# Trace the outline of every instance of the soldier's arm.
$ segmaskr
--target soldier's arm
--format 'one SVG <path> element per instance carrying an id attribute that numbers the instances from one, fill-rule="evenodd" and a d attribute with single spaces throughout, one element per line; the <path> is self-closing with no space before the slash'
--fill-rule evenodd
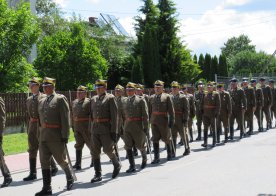
<path id="1" fill-rule="evenodd" d="M 268 91 L 269 99 L 269 105 L 271 106 L 272 105 L 273 97 L 272 91 L 270 87 L 267 87 Z"/>
<path id="2" fill-rule="evenodd" d="M 143 123 L 144 129 L 148 129 L 149 127 L 149 120 L 148 109 L 147 104 L 145 100 L 146 99 L 141 99 L 141 103 L 142 113 Z"/>
<path id="3" fill-rule="evenodd" d="M 194 96 L 191 97 L 191 102 L 188 104 L 190 104 L 190 108 L 188 109 L 190 109 L 190 113 L 192 117 L 194 117 L 196 113 L 196 109 Z"/>
<path id="4" fill-rule="evenodd" d="M 1 96 L 0 98 L 0 136 L 2 136 L 5 125 L 6 120 L 5 109 L 5 104 L 3 99 L 2 98 Z"/>
<path id="5" fill-rule="evenodd" d="M 228 115 L 229 117 L 232 113 L 232 100 L 230 94 L 228 93 L 226 97 L 227 97 L 227 101 Z"/>
<path id="6" fill-rule="evenodd" d="M 189 108 L 190 108 L 188 99 L 187 98 L 183 96 L 182 98 L 183 102 L 183 122 L 186 123 L 187 123 L 189 115 Z"/>
<path id="7" fill-rule="evenodd" d="M 69 138 L 70 122 L 70 110 L 69 105 L 66 98 L 63 95 L 60 99 L 59 97 L 60 116 L 61 122 L 61 134 L 63 139 L 67 139 Z"/>
<path id="8" fill-rule="evenodd" d="M 169 120 L 171 124 L 169 125 L 173 125 L 175 122 L 175 113 L 173 105 L 171 96 L 168 95 L 167 98 L 168 111 L 169 115 Z"/>
<path id="9" fill-rule="evenodd" d="M 220 113 L 221 108 L 221 104 L 220 97 L 218 93 L 217 92 L 215 97 L 216 103 L 216 117 L 218 117 Z"/>
<path id="10" fill-rule="evenodd" d="M 151 95 L 149 98 L 148 110 L 149 114 L 149 119 L 150 121 L 152 110 L 152 99 L 153 99 Z"/>
<path id="11" fill-rule="evenodd" d="M 110 101 L 110 105 L 109 103 L 110 109 L 111 125 L 111 132 L 112 132 L 118 133 L 118 129 L 117 131 L 118 125 L 118 119 L 117 121 L 118 115 L 117 117 L 118 113 L 118 109 L 117 104 L 115 100 L 114 96 L 112 96 L 109 101 Z"/>
<path id="12" fill-rule="evenodd" d="M 246 98 L 245 93 L 243 90 L 239 90 L 240 97 L 242 105 L 242 109 L 247 110 L 247 102 Z"/>

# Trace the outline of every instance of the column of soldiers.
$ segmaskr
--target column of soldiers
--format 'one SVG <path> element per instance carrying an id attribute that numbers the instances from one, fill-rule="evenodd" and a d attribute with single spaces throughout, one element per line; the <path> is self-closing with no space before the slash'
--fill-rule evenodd
<path id="1" fill-rule="evenodd" d="M 178 134 L 184 145 L 184 151 L 183 156 L 190 155 L 188 132 L 190 136 L 190 142 L 193 142 L 193 119 L 196 115 L 198 136 L 195 140 L 201 140 L 201 127 L 203 122 L 203 148 L 208 148 L 208 133 L 210 129 L 212 136 L 212 147 L 221 142 L 219 137 L 222 133 L 222 123 L 224 131 L 224 143 L 234 139 L 234 123 L 236 119 L 240 132 L 240 139 L 253 134 L 253 115 L 256 115 L 260 133 L 263 129 L 263 112 L 266 117 L 267 124 L 266 131 L 272 127 L 272 119 L 276 112 L 276 92 L 273 79 L 269 81 L 269 85 L 265 84 L 265 78 L 259 78 L 260 88 L 256 88 L 257 80 L 253 79 L 249 82 L 248 78 L 243 78 L 240 88 L 236 78 L 232 78 L 229 92 L 225 91 L 223 83 L 208 82 L 206 91 L 203 82 L 199 81 L 197 85 L 198 91 L 193 95 L 188 93 L 187 86 L 182 86 L 176 81 L 171 82 L 171 94 L 165 93 L 164 82 L 159 80 L 154 83 L 154 94 L 150 96 L 143 94 L 143 85 L 129 82 L 125 88 L 119 84 L 115 88 L 115 96 L 107 92 L 107 80 L 96 80 L 95 85 L 97 94 L 91 98 L 87 98 L 87 87 L 79 86 L 77 90 L 77 99 L 72 102 L 72 114 L 70 115 L 69 103 L 65 96 L 55 93 L 56 79 L 45 77 L 42 83 L 44 94 L 40 93 L 39 89 L 41 81 L 37 78 L 32 78 L 29 82 L 29 88 L 32 94 L 27 100 L 27 106 L 29 117 L 28 133 L 30 173 L 23 181 L 36 180 L 36 157 L 39 150 L 43 181 L 43 188 L 36 195 L 52 195 L 51 178 L 57 171 L 54 160 L 55 159 L 65 173 L 67 182 L 67 190 L 71 190 L 74 182 L 73 170 L 68 163 L 69 157 L 66 145 L 69 137 L 70 119 L 76 141 L 75 147 L 76 151 L 76 162 L 73 168 L 77 170 L 81 169 L 82 150 L 85 143 L 89 149 L 91 156 L 91 167 L 94 166 L 95 173 L 90 183 L 102 181 L 101 159 L 101 149 L 109 157 L 114 167 L 112 177 L 116 179 L 121 169 L 121 163 L 117 143 L 120 137 L 123 139 L 130 167 L 125 172 L 130 173 L 137 171 L 134 157 L 133 148 L 137 148 L 141 152 L 142 160 L 140 169 L 144 169 L 147 165 L 147 151 L 151 152 L 150 144 L 152 141 L 154 157 L 151 163 L 157 165 L 160 161 L 160 139 L 165 143 L 168 162 L 176 156 L 177 142 L 176 144 Z M 1 187 L 7 186 L 13 181 L 4 160 L 4 153 L 2 149 L 2 134 L 5 124 L 5 108 L 4 101 L 0 97 L 0 167 L 5 180 Z M 126 89 L 126 96 L 123 95 Z M 151 134 L 149 132 L 151 126 Z"/>

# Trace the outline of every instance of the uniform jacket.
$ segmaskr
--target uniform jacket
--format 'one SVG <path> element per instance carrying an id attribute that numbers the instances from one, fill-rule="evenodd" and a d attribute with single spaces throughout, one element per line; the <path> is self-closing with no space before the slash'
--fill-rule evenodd
<path id="1" fill-rule="evenodd" d="M 247 109 L 249 109 L 255 107 L 256 107 L 256 97 L 254 89 L 251 87 L 247 87 L 245 88 L 244 89 L 244 90 L 247 102 Z"/>
<path id="2" fill-rule="evenodd" d="M 267 85 L 265 85 L 261 87 L 263 91 L 264 101 L 264 106 L 267 106 L 272 105 L 273 98 L 271 88 Z"/>
<path id="3" fill-rule="evenodd" d="M 81 99 L 83 100 L 76 99 L 73 101 L 72 106 L 72 121 L 73 123 L 74 131 L 84 131 L 88 130 L 89 124 L 90 121 L 91 123 L 90 107 L 90 99 L 86 97 L 87 98 Z"/>
<path id="4" fill-rule="evenodd" d="M 221 115 L 225 115 L 230 116 L 232 112 L 232 107 L 231 98 L 229 92 L 225 91 L 220 91 L 222 92 L 219 92 L 221 104 Z"/>
<path id="5" fill-rule="evenodd" d="M 237 89 L 232 89 L 230 90 L 230 94 L 232 102 L 232 110 L 239 110 L 243 109 L 247 110 L 247 102 L 245 94 L 243 90 L 239 88 L 235 88 Z"/>
<path id="6" fill-rule="evenodd" d="M 189 102 L 189 116 L 190 118 L 194 118 L 194 117 L 196 113 L 195 99 L 193 95 L 188 93 L 189 94 L 185 94 L 185 95 Z"/>
<path id="7" fill-rule="evenodd" d="M 258 88 L 254 87 L 254 89 L 256 97 L 256 106 L 261 107 L 265 106 L 264 105 L 264 99 L 263 92 L 261 88 Z"/>
<path id="8" fill-rule="evenodd" d="M 212 91 L 214 92 L 205 92 L 202 104 L 203 111 L 203 115 L 205 116 L 214 117 L 219 115 L 220 113 L 221 106 L 220 97 L 217 91 Z"/>
<path id="9" fill-rule="evenodd" d="M 203 107 L 202 109 L 202 104 L 204 96 L 204 91 L 196 91 L 194 97 L 195 97 L 195 101 L 196 111 L 200 111 L 198 112 L 202 111 Z"/>
<path id="10" fill-rule="evenodd" d="M 181 123 L 187 123 L 189 115 L 189 102 L 185 95 L 181 94 L 176 94 L 178 95 L 172 95 L 172 99 L 175 113 L 175 122 L 176 124 Z"/>

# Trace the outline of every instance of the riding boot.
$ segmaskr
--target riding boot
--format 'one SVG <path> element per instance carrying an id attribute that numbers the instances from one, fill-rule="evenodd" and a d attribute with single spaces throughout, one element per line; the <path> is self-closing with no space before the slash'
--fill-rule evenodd
<path id="1" fill-rule="evenodd" d="M 9 169 L 8 168 L 5 163 L 6 162 L 2 163 L 1 167 L 0 167 L 2 174 L 4 178 L 3 185 L 2 183 L 1 188 L 3 188 L 9 186 L 9 185 L 12 181 L 12 180 Z"/>
<path id="2" fill-rule="evenodd" d="M 156 164 L 160 162 L 159 146 L 159 143 L 153 143 L 154 153 L 154 159 L 151 164 Z"/>
<path id="3" fill-rule="evenodd" d="M 139 168 L 144 169 L 146 167 L 147 163 L 147 152 L 144 150 L 142 150 L 141 153 L 142 156 L 142 160 L 141 167 Z"/>
<path id="4" fill-rule="evenodd" d="M 51 167 L 51 175 L 52 177 L 56 175 L 58 171 L 58 169 L 54 160 L 53 157 L 52 157 L 50 161 Z"/>
<path id="5" fill-rule="evenodd" d="M 232 127 L 230 127 L 230 138 L 228 139 L 233 140 L 234 136 L 234 128 Z"/>
<path id="6" fill-rule="evenodd" d="M 126 170 L 126 173 L 131 173 L 136 171 L 134 157 L 131 149 L 129 150 L 127 150 L 129 163 L 130 165 L 128 170 Z"/>
<path id="7" fill-rule="evenodd" d="M 93 159 L 91 155 L 91 160 L 90 167 L 93 167 L 94 165 Z"/>
<path id="8" fill-rule="evenodd" d="M 172 160 L 172 149 L 171 142 L 168 144 L 166 144 L 167 150 L 167 159 L 168 161 Z"/>
<path id="9" fill-rule="evenodd" d="M 115 178 L 116 178 L 120 171 L 121 167 L 121 165 L 118 160 L 117 157 L 115 157 L 111 159 L 112 163 L 114 167 L 112 175 L 113 180 Z"/>
<path id="10" fill-rule="evenodd" d="M 201 139 L 201 126 L 197 126 L 198 130 L 198 137 L 195 139 L 198 141 L 202 140 Z"/>
<path id="11" fill-rule="evenodd" d="M 41 196 L 48 195 L 52 195 L 51 180 L 51 170 L 49 169 L 42 169 L 43 185 L 43 187 L 41 191 L 35 194 L 35 196 Z"/>
<path id="12" fill-rule="evenodd" d="M 77 170 L 81 170 L 81 166 L 82 154 L 82 150 L 76 150 L 76 161 L 74 166 L 72 167 Z"/>
<path id="13" fill-rule="evenodd" d="M 29 181 L 37 179 L 36 170 L 36 158 L 29 158 L 30 172 L 28 176 L 24 178 L 23 177 L 23 181 Z"/>
<path id="14" fill-rule="evenodd" d="M 192 128 L 189 129 L 190 141 L 188 142 L 193 142 L 193 132 Z"/>
<path id="15" fill-rule="evenodd" d="M 173 150 L 172 151 L 172 158 L 175 158 L 176 156 L 176 139 L 171 140 L 173 141 L 173 143 L 174 147 L 171 149 L 175 149 Z"/>
<path id="16" fill-rule="evenodd" d="M 71 171 L 69 168 L 69 166 L 66 166 L 64 169 L 65 175 L 66 173 L 67 186 L 67 190 L 71 190 L 73 185 L 74 181 Z"/>
<path id="17" fill-rule="evenodd" d="M 225 128 L 225 136 L 224 143 L 227 143 L 228 141 L 228 136 L 229 128 Z"/>
<path id="18" fill-rule="evenodd" d="M 208 132 L 209 131 L 204 131 L 204 143 L 200 146 L 207 148 Z"/>
<path id="19" fill-rule="evenodd" d="M 215 147 L 217 142 L 216 143 L 217 135 L 215 130 L 212 131 L 212 136 L 213 140 L 212 143 L 212 147 Z"/>
<path id="20" fill-rule="evenodd" d="M 91 183 L 97 182 L 102 180 L 101 170 L 101 166 L 100 159 L 95 159 L 93 160 L 94 164 L 94 168 L 95 174 L 93 178 L 91 179 Z"/>
<path id="21" fill-rule="evenodd" d="M 133 154 L 134 156 L 138 156 L 138 151 L 136 147 L 134 145 L 133 150 Z"/>

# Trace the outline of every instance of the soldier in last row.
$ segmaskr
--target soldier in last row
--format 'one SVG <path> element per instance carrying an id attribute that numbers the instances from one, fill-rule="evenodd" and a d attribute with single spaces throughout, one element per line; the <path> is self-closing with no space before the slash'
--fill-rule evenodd
<path id="1" fill-rule="evenodd" d="M 75 146 L 74 146 L 76 150 L 76 162 L 73 168 L 77 170 L 81 170 L 82 154 L 82 150 L 84 146 L 85 143 L 86 145 L 90 151 L 91 156 L 92 158 L 92 153 L 91 134 L 90 130 L 91 122 L 90 103 L 90 99 L 87 96 L 87 87 L 80 85 L 77 89 L 77 99 L 74 100 L 72 104 L 72 121 L 73 125 L 74 135 L 76 142 Z M 91 162 L 90 167 L 94 166 L 93 165 L 93 160 L 91 157 Z"/>
<path id="2" fill-rule="evenodd" d="M 196 140 L 199 141 L 201 140 L 201 136 L 202 128 L 201 130 L 202 120 L 203 116 L 201 111 L 203 110 L 202 105 L 204 94 L 204 85 L 202 81 L 199 81 L 197 84 L 198 91 L 196 91 L 194 95 L 195 99 L 196 113 L 197 124 L 198 134 L 198 138 L 197 136 Z"/>
<path id="3" fill-rule="evenodd" d="M 238 80 L 235 78 L 233 78 L 230 80 L 231 84 L 230 94 L 232 102 L 232 114 L 230 120 L 230 140 L 233 140 L 234 134 L 234 121 L 236 120 L 238 124 L 240 131 L 240 139 L 241 139 L 245 136 L 244 129 L 244 114 L 247 108 L 247 102 L 245 94 L 243 90 L 239 88 L 238 87 Z"/>
<path id="4" fill-rule="evenodd" d="M 243 85 L 243 90 L 244 90 L 247 101 L 247 110 L 245 112 L 244 120 L 247 121 L 247 124 L 249 128 L 249 131 L 247 133 L 248 135 L 252 135 L 253 133 L 253 121 L 254 113 L 256 109 L 256 97 L 255 92 L 253 88 L 248 86 L 248 78 L 243 78 L 242 87 Z"/>
<path id="5" fill-rule="evenodd" d="M 195 100 L 193 95 L 189 93 L 188 94 L 188 89 L 186 85 L 185 84 L 182 88 L 182 89 L 184 93 L 184 94 L 188 100 L 189 102 L 189 114 L 188 123 L 188 127 L 190 138 L 190 142 L 193 142 L 193 118 L 194 118 L 196 113 Z"/>
<path id="6" fill-rule="evenodd" d="M 262 115 L 262 110 L 264 102 L 264 100 L 263 93 L 261 88 L 258 88 L 256 87 L 257 81 L 256 79 L 253 79 L 249 82 L 251 82 L 251 85 L 255 92 L 256 98 L 256 109 L 254 113 L 255 117 L 256 116 L 259 129 L 259 132 L 262 132 L 263 130 L 263 124 L 261 119 L 263 118 Z"/>
<path id="7" fill-rule="evenodd" d="M 174 108 L 175 116 L 175 121 L 174 125 L 171 130 L 172 130 L 172 137 L 174 148 L 173 158 L 174 156 L 175 158 L 177 136 L 178 132 L 181 138 L 184 143 L 185 149 L 183 156 L 189 155 L 190 153 L 190 149 L 188 139 L 187 129 L 189 114 L 189 102 L 185 95 L 179 93 L 180 88 L 180 84 L 178 82 L 174 81 L 171 83 L 172 93 L 172 99 Z"/>
<path id="8" fill-rule="evenodd" d="M 229 127 L 229 122 L 232 111 L 232 107 L 231 98 L 229 92 L 225 91 L 224 88 L 224 83 L 218 83 L 217 88 L 217 90 L 220 96 L 221 106 L 220 114 L 217 120 L 217 143 L 220 143 L 220 136 L 222 132 L 222 125 L 223 123 L 225 137 L 224 142 L 225 143 L 229 142 L 228 141 Z"/>
<path id="9" fill-rule="evenodd" d="M 273 116 L 274 114 L 275 124 L 275 128 L 276 126 L 276 88 L 274 87 L 274 83 L 275 81 L 271 79 L 270 81 L 269 79 L 269 85 L 271 88 L 273 99 L 271 109 L 271 121 L 273 120 Z"/>
<path id="10" fill-rule="evenodd" d="M 155 94 L 150 97 L 149 105 L 149 109 L 150 119 L 152 131 L 152 138 L 154 150 L 154 159 L 151 164 L 156 164 L 160 162 L 159 153 L 159 143 L 160 139 L 164 142 L 165 142 L 167 150 L 167 160 L 171 160 L 172 158 L 171 132 L 171 128 L 173 127 L 175 119 L 173 104 L 170 95 L 166 93 L 164 93 L 164 82 L 159 80 L 157 80 L 154 84 L 154 88 Z"/>
<path id="11" fill-rule="evenodd" d="M 45 97 L 38 102 L 38 109 L 40 126 L 39 152 L 42 171 L 43 181 L 43 187 L 41 191 L 35 194 L 36 196 L 45 195 L 52 195 L 51 181 L 50 160 L 52 155 L 57 162 L 64 171 L 66 175 L 67 183 L 67 190 L 71 190 L 74 180 L 70 169 L 66 160 L 66 145 L 68 142 L 70 126 L 70 114 L 69 105 L 65 96 L 60 94 L 55 93 L 55 88 L 56 80 L 52 78 L 45 77 L 42 84 L 43 90 L 47 97 Z"/>
<path id="12" fill-rule="evenodd" d="M 39 133 L 38 104 L 39 100 L 47 96 L 46 95 L 41 93 L 40 93 L 39 89 L 41 81 L 39 78 L 33 77 L 29 82 L 29 90 L 31 91 L 32 95 L 28 97 L 26 102 L 28 115 L 29 116 L 28 131 L 28 146 L 29 160 L 30 172 L 28 176 L 24 178 L 23 177 L 23 181 L 29 181 L 37 179 L 36 163 L 37 161 L 37 154 L 39 147 Z M 51 158 L 51 176 L 55 176 L 58 170 L 54 160 L 55 159 Z"/>
<path id="13" fill-rule="evenodd" d="M 101 148 L 103 151 L 109 158 L 111 160 L 114 167 L 112 175 L 112 178 L 116 178 L 120 171 L 121 165 L 118 160 L 117 156 L 115 154 L 115 145 L 117 141 L 118 136 L 117 131 L 118 127 L 117 110 L 117 106 L 115 98 L 112 94 L 107 93 L 107 81 L 105 80 L 98 79 L 95 83 L 96 90 L 97 94 L 91 98 L 91 105 L 92 115 L 93 121 L 91 129 L 92 137 L 92 156 L 94 163 L 95 176 L 91 179 L 91 183 L 97 182 L 102 180 L 101 164 L 100 160 L 101 154 Z"/>
<path id="14" fill-rule="evenodd" d="M 271 113 L 270 111 L 272 104 L 273 99 L 272 94 L 271 88 L 267 85 L 265 85 L 265 83 L 266 79 L 264 78 L 260 78 L 259 80 L 261 87 L 261 88 L 263 92 L 264 100 L 263 113 L 265 114 L 267 125 L 267 129 L 268 131 L 271 127 Z M 263 124 L 263 120 L 262 118 L 262 122 Z"/>
<path id="15" fill-rule="evenodd" d="M 131 149 L 135 146 L 140 150 L 142 157 L 141 169 L 145 168 L 147 164 L 146 141 L 146 136 L 149 130 L 149 123 L 148 110 L 147 105 L 145 99 L 140 96 L 135 95 L 136 84 L 129 81 L 126 87 L 127 98 L 123 98 L 123 111 L 125 119 L 124 124 L 124 134 L 125 148 L 127 152 L 130 165 L 128 170 L 126 170 L 127 173 L 131 173 L 136 171 L 134 157 Z"/>
<path id="16" fill-rule="evenodd" d="M 221 106 L 220 97 L 218 93 L 219 92 L 214 91 L 214 86 L 213 82 L 208 82 L 207 87 L 207 91 L 204 96 L 201 109 L 202 108 L 203 108 L 202 112 L 203 114 L 204 134 L 204 143 L 201 145 L 206 148 L 207 148 L 208 138 L 208 132 L 209 126 L 211 131 L 213 139 L 212 143 L 212 147 L 215 147 L 216 145 L 216 137 L 217 132 L 216 127 L 216 121 L 220 114 L 220 110 Z"/>
<path id="17" fill-rule="evenodd" d="M 3 143 L 3 132 L 5 127 L 6 117 L 5 105 L 4 101 L 1 96 L 0 99 L 0 168 L 1 170 L 3 178 L 4 176 L 4 181 L 1 186 L 1 188 L 9 186 L 9 185 L 12 181 L 12 176 L 11 178 L 10 172 L 5 162 L 4 158 Z"/>

